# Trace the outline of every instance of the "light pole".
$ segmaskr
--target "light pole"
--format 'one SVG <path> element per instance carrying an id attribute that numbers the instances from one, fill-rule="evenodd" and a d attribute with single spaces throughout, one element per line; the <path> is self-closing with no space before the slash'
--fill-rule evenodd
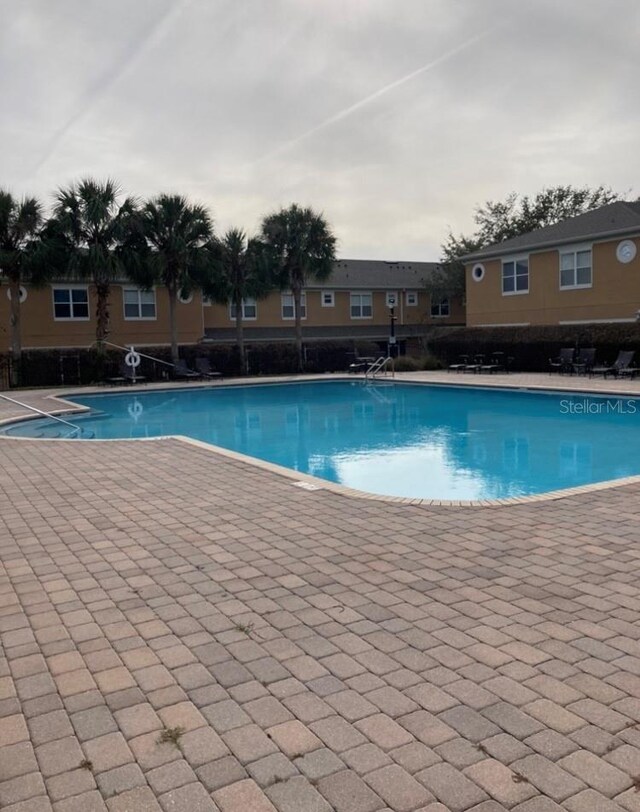
<path id="1" fill-rule="evenodd" d="M 396 318 L 394 311 L 396 304 L 396 298 L 395 294 L 387 294 L 387 303 L 390 313 L 390 330 L 388 346 L 388 356 L 394 359 L 397 355 L 396 348 L 395 324 Z"/>

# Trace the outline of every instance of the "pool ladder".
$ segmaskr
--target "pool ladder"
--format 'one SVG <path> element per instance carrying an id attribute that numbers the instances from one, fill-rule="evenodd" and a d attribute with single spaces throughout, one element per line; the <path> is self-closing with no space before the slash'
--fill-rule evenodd
<path id="1" fill-rule="evenodd" d="M 384 373 L 386 375 L 388 371 L 387 366 L 389 362 L 393 362 L 393 358 L 389 356 L 381 356 L 371 364 L 367 369 L 365 373 L 365 380 L 371 379 L 375 379 L 376 375 Z M 392 377 L 394 374 L 393 363 L 391 369 Z"/>

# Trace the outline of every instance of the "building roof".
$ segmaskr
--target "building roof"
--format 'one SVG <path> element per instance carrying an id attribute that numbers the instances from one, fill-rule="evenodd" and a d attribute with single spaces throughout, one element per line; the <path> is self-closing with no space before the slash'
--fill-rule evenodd
<path id="1" fill-rule="evenodd" d="M 314 282 L 308 285 L 308 289 L 354 289 L 359 288 L 370 289 L 409 290 L 423 287 L 423 281 L 439 267 L 439 263 L 429 262 L 416 262 L 340 259 L 335 262 L 333 271 L 330 277 L 322 282 Z"/>
<path id="2" fill-rule="evenodd" d="M 556 224 L 541 228 L 499 243 L 492 244 L 460 258 L 466 262 L 524 251 L 542 250 L 563 244 L 628 235 L 640 232 L 640 201 L 632 202 L 618 201 L 568 219 Z"/>

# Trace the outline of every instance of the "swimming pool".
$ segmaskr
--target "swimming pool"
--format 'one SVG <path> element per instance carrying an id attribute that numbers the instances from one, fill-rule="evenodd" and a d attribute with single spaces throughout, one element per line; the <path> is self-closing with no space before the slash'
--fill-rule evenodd
<path id="1" fill-rule="evenodd" d="M 73 395 L 72 400 L 93 410 L 89 414 L 67 418 L 84 429 L 82 436 L 103 439 L 149 437 L 180 434 L 371 493 L 416 498 L 466 500 L 490 499 L 537 494 L 640 474 L 640 400 L 589 395 L 395 383 L 366 384 L 345 380 L 85 395 Z M 3 427 L 2 432 L 9 436 L 65 436 L 69 429 L 53 420 L 37 419 Z"/>

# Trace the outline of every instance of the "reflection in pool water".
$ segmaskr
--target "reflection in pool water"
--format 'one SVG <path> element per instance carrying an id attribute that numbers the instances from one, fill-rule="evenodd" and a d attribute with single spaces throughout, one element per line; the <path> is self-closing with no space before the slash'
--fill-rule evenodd
<path id="1" fill-rule="evenodd" d="M 640 473 L 640 410 L 639 401 L 572 395 L 473 388 L 339 381 L 309 383 L 222 387 L 182 390 L 74 396 L 73 400 L 94 410 L 91 414 L 72 419 L 84 428 L 83 437 L 124 438 L 182 434 L 366 491 L 386 495 L 439 499 L 485 499 L 534 494 L 632 475 Z M 5 427 L 4 433 L 15 436 L 65 436 L 65 427 L 45 419 Z M 596 408 L 580 408 L 586 402 Z"/>

